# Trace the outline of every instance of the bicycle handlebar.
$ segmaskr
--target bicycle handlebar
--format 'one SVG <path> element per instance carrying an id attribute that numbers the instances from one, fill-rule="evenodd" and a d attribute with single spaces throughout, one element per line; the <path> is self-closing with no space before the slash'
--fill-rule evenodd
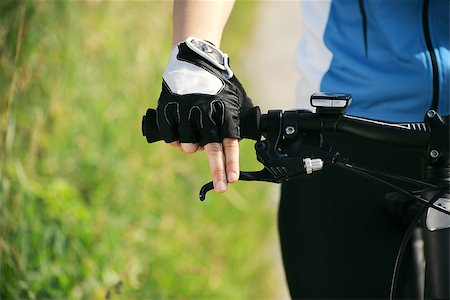
<path id="1" fill-rule="evenodd" d="M 403 124 L 383 122 L 346 115 L 341 115 L 334 117 L 302 111 L 288 111 L 283 113 L 283 127 L 286 134 L 294 134 L 297 130 L 300 132 L 317 131 L 325 132 L 330 131 L 338 131 L 380 142 L 417 148 L 421 148 L 426 146 L 430 140 L 431 132 L 430 128 L 424 123 L 401 123 Z M 296 122 L 289 122 L 284 118 L 293 112 L 297 115 L 295 116 Z M 268 129 L 264 127 L 266 115 L 261 115 L 261 131 L 264 132 Z"/>
<path id="2" fill-rule="evenodd" d="M 267 114 L 261 114 L 259 107 L 254 107 L 252 110 L 241 116 L 241 137 L 256 140 L 255 148 L 258 160 L 264 165 L 264 169 L 257 172 L 241 172 L 238 180 L 253 180 L 279 183 L 304 174 L 308 174 L 322 169 L 324 163 L 335 161 L 337 153 L 323 145 L 318 144 L 306 146 L 304 152 L 289 156 L 280 152 L 282 141 L 299 139 L 306 135 L 320 135 L 326 132 L 343 132 L 374 141 L 426 152 L 426 156 L 429 162 L 433 163 L 448 155 L 449 149 L 449 115 L 443 118 L 434 111 L 430 111 L 426 114 L 424 122 L 412 123 L 393 123 L 357 117 L 343 114 L 345 107 L 318 107 L 316 113 L 304 110 L 269 110 Z M 157 112 L 153 109 L 148 109 L 142 120 L 142 132 L 149 143 L 161 140 L 157 123 Z M 199 196 L 202 201 L 207 191 L 212 190 L 212 182 L 202 187 Z M 260 138 L 264 136 L 264 141 Z"/>
<path id="3" fill-rule="evenodd" d="M 306 132 L 324 132 L 337 131 L 383 143 L 420 150 L 432 150 L 448 152 L 448 143 L 442 142 L 437 149 L 433 149 L 431 143 L 435 141 L 444 140 L 446 133 L 448 140 L 449 124 L 449 115 L 443 118 L 434 112 L 428 112 L 425 122 L 399 123 L 394 123 L 357 117 L 348 115 L 332 113 L 313 113 L 309 111 L 301 110 L 292 110 L 283 112 L 276 110 L 270 111 L 266 114 L 261 114 L 258 106 L 254 107 L 252 111 L 241 117 L 241 137 L 249 139 L 258 140 L 270 130 L 268 127 L 268 119 L 271 112 L 280 113 L 282 131 L 285 138 L 295 138 L 299 133 Z M 144 115 L 142 123 L 142 132 L 149 143 L 155 142 L 162 139 L 159 133 L 156 117 L 156 111 L 153 109 L 148 109 L 146 115 Z M 432 126 L 436 124 L 440 124 L 440 126 Z M 439 136 L 434 136 L 432 141 L 432 134 Z M 434 151 L 431 155 L 435 156 Z"/>

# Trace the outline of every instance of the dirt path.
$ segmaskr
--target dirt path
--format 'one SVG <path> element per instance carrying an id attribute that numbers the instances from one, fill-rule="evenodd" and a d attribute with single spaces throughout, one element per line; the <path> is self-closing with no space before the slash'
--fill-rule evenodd
<path id="1" fill-rule="evenodd" d="M 259 13 L 256 27 L 249 43 L 250 47 L 246 49 L 246 59 L 244 61 L 244 70 L 252 80 L 246 89 L 256 104 L 260 106 L 264 111 L 270 108 L 290 109 L 294 108 L 295 90 L 299 77 L 295 67 L 295 53 L 300 34 L 300 7 L 298 1 L 262 1 L 259 6 Z"/>
<path id="2" fill-rule="evenodd" d="M 300 34 L 300 7 L 298 1 L 260 1 L 257 23 L 244 57 L 243 69 L 247 77 L 251 79 L 246 89 L 255 104 L 260 106 L 263 112 L 269 109 L 291 109 L 295 107 L 295 87 L 299 79 L 295 66 L 295 53 Z M 279 295 L 276 299 L 290 299 L 286 284 L 282 264 L 277 233 L 275 231 L 273 241 L 267 250 L 273 255 L 276 280 L 273 285 L 279 287 Z M 273 185 L 273 197 L 268 201 L 273 201 L 275 217 L 279 198 L 279 185 Z"/>

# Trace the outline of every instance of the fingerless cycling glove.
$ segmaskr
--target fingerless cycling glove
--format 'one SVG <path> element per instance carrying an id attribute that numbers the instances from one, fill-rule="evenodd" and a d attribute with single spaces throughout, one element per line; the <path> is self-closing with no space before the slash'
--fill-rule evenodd
<path id="1" fill-rule="evenodd" d="M 242 86 L 229 67 L 228 55 L 221 51 L 211 43 L 194 37 L 190 37 L 183 42 L 175 46 L 172 50 L 168 65 L 163 76 L 162 91 L 158 100 L 157 115 L 157 123 L 162 138 L 167 142 L 172 142 L 178 140 L 185 143 L 199 143 L 203 145 L 212 142 L 219 142 L 226 138 L 241 138 L 240 123 L 241 115 L 252 110 L 253 105 Z"/>

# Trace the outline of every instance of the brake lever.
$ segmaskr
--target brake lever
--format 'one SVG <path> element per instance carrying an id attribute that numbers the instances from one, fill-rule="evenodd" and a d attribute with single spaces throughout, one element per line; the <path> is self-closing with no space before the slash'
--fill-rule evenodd
<path id="1" fill-rule="evenodd" d="M 276 183 L 281 183 L 298 177 L 306 174 L 310 174 L 315 171 L 321 170 L 323 166 L 323 160 L 318 158 L 314 159 L 306 158 L 303 161 L 304 165 L 298 164 L 298 168 L 290 171 L 284 166 L 278 166 L 266 167 L 259 171 L 254 171 L 240 172 L 239 181 L 256 181 Z M 199 199 L 204 202 L 207 192 L 214 189 L 213 182 L 211 181 L 202 186 L 199 193 Z"/>
<path id="2" fill-rule="evenodd" d="M 314 172 L 322 169 L 324 162 L 330 160 L 338 154 L 322 144 L 318 135 L 313 137 L 320 142 L 316 146 L 308 145 L 302 145 L 301 150 L 292 152 L 282 151 L 282 141 L 286 140 L 286 136 L 282 133 L 287 131 L 282 129 L 282 111 L 277 110 L 268 112 L 266 139 L 257 141 L 255 145 L 257 160 L 263 164 L 264 168 L 260 171 L 244 172 L 240 172 L 239 180 L 246 181 L 260 181 L 276 183 L 281 183 L 306 174 L 310 174 Z M 205 200 L 206 193 L 213 189 L 213 183 L 209 182 L 200 189 L 199 196 L 201 201 Z M 299 136 L 298 140 L 302 139 Z"/>
<path id="3" fill-rule="evenodd" d="M 283 182 L 280 180 L 278 180 L 272 176 L 270 172 L 265 168 L 259 171 L 240 172 L 239 180 L 244 181 L 261 181 L 277 183 Z M 206 197 L 206 193 L 209 191 L 214 189 L 213 182 L 211 181 L 202 186 L 199 193 L 199 200 L 204 201 Z"/>

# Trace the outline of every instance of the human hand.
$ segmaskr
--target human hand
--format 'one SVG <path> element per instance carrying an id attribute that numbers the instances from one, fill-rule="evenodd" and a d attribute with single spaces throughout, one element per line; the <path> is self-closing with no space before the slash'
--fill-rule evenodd
<path id="1" fill-rule="evenodd" d="M 215 191 L 223 192 L 227 189 L 228 183 L 235 183 L 239 178 L 239 149 L 238 142 L 241 137 L 240 124 L 240 114 L 252 109 L 253 105 L 247 96 L 242 86 L 231 70 L 228 64 L 228 56 L 212 44 L 206 41 L 191 37 L 173 48 L 168 65 L 163 76 L 162 91 L 158 101 L 157 114 L 157 121 L 162 138 L 173 146 L 187 153 L 193 153 L 204 148 L 208 158 Z"/>

